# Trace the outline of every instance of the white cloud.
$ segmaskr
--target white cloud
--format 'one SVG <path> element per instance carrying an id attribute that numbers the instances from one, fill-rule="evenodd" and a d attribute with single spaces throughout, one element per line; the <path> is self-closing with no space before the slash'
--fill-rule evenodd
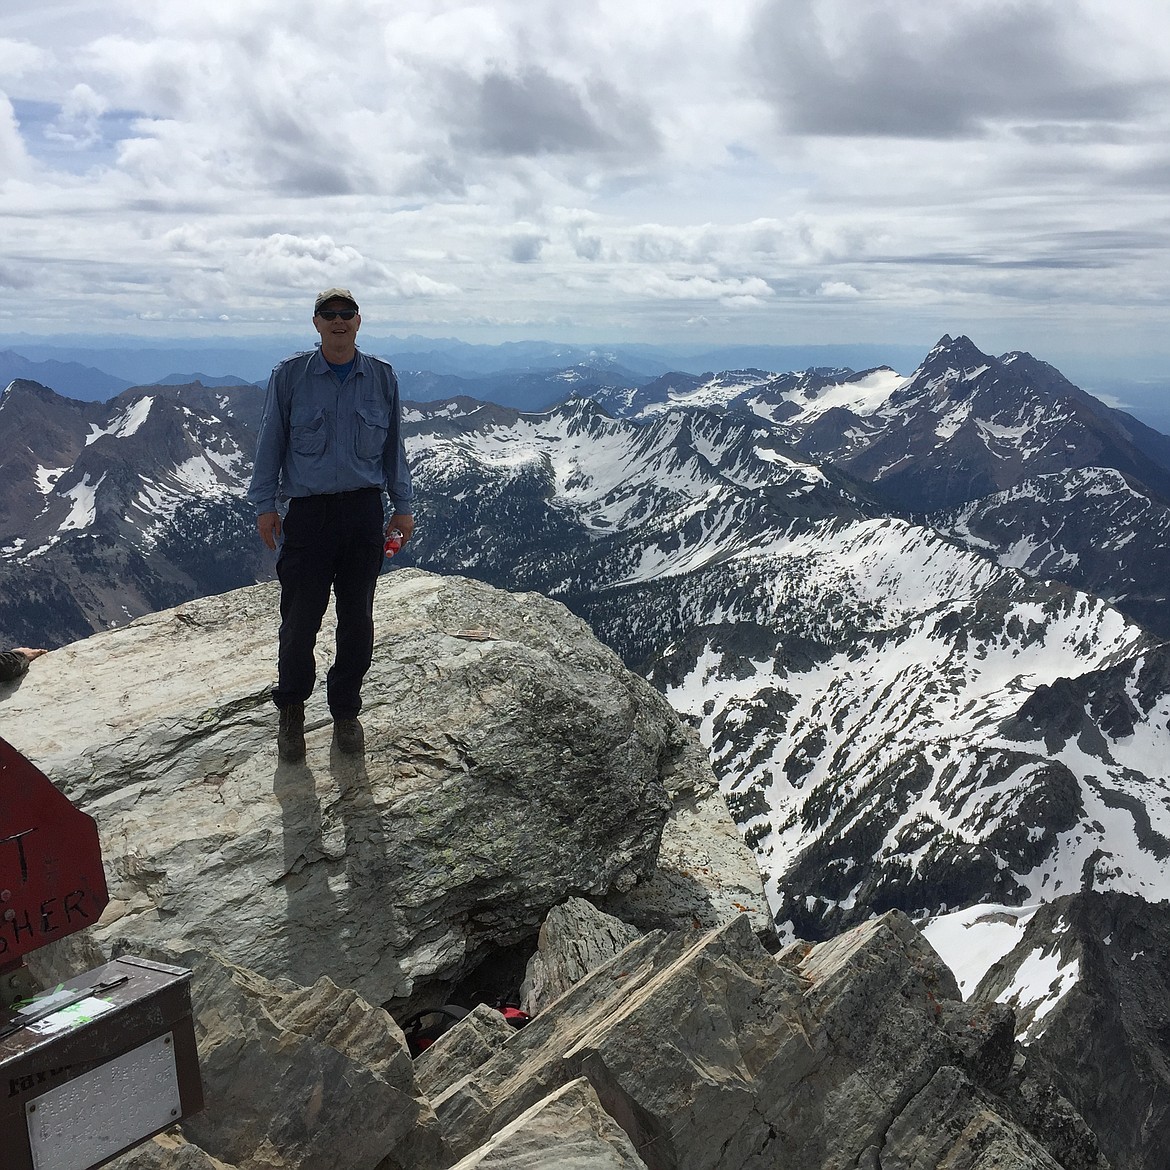
<path id="1" fill-rule="evenodd" d="M 927 343 L 958 325 L 1007 348 L 1043 348 L 1044 339 L 1099 330 L 1108 345 L 1153 335 L 1170 290 L 1164 259 L 1170 236 L 1164 213 L 1170 170 L 1170 12 L 1160 0 L 1040 0 L 1030 6 L 994 0 L 744 0 L 717 6 L 706 0 L 586 0 L 571 6 L 552 0 L 350 0 L 342 9 L 312 0 L 208 0 L 198 5 L 72 0 L 6 19 L 9 103 L 0 98 L 0 160 L 4 195 L 0 275 L 31 282 L 48 315 L 44 331 L 81 319 L 103 329 L 148 312 L 163 320 L 194 320 L 233 299 L 232 326 L 245 328 L 283 313 L 301 321 L 304 291 L 339 281 L 370 288 L 362 309 L 393 327 L 451 332 L 551 326 L 625 333 L 632 323 L 684 337 L 700 317 L 712 339 L 729 330 L 812 341 L 837 340 L 843 318 L 881 338 Z"/>
<path id="2" fill-rule="evenodd" d="M 715 301 L 725 305 L 756 305 L 773 294 L 767 282 L 757 277 L 741 279 L 713 279 L 701 276 L 671 276 L 656 272 L 645 272 L 636 276 L 619 278 L 618 285 L 626 291 L 648 297 L 673 300 L 704 300 Z"/>
<path id="3" fill-rule="evenodd" d="M 3 75 L 10 79 L 16 79 L 47 68 L 52 64 L 52 55 L 43 48 L 27 41 L 0 37 L 0 60 L 3 64 Z"/>
<path id="4" fill-rule="evenodd" d="M 457 286 L 436 281 L 425 275 L 415 272 L 397 272 L 389 275 L 381 289 L 388 295 L 405 299 L 450 297 L 459 295 L 461 291 Z"/>
<path id="5" fill-rule="evenodd" d="M 46 129 L 46 135 L 52 139 L 74 149 L 82 149 L 92 146 L 101 140 L 100 118 L 107 110 L 106 102 L 87 84 L 79 83 L 66 94 L 62 102 L 59 115 Z"/>
<path id="6" fill-rule="evenodd" d="M 855 298 L 861 295 L 858 289 L 846 282 L 840 281 L 829 281 L 823 283 L 818 290 L 820 296 L 832 298 Z"/>
<path id="7" fill-rule="evenodd" d="M 284 233 L 274 233 L 255 243 L 246 254 L 245 267 L 259 275 L 261 283 L 279 283 L 295 288 L 318 288 L 330 280 L 357 284 L 364 280 L 384 278 L 385 274 L 380 265 L 370 261 L 352 246 L 337 244 L 331 237 L 324 235 L 311 238 L 300 237 Z"/>
<path id="8" fill-rule="evenodd" d="M 27 173 L 29 161 L 24 141 L 20 132 L 11 102 L 0 92 L 0 191 L 9 184 L 13 178 Z"/>

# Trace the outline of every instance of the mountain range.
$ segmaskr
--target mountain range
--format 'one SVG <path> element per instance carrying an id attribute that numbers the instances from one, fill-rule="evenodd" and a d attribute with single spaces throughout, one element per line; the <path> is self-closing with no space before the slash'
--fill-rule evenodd
<path id="1" fill-rule="evenodd" d="M 919 362 L 925 347 L 898 344 L 780 345 L 745 345 L 714 348 L 698 345 L 657 346 L 626 343 L 592 346 L 532 340 L 478 345 L 451 338 L 375 336 L 367 325 L 363 332 L 363 348 L 392 362 L 401 374 L 411 370 L 472 380 L 559 371 L 575 365 L 612 366 L 628 371 L 637 379 L 648 379 L 673 370 L 704 371 L 756 364 L 783 370 L 822 365 L 847 365 L 860 369 L 888 362 L 912 368 Z M 180 370 L 207 369 L 221 377 L 231 373 L 247 384 L 265 380 L 274 363 L 303 345 L 303 334 L 232 340 L 70 336 L 47 339 L 15 334 L 0 340 L 0 385 L 20 376 L 45 383 L 62 393 L 85 399 L 103 399 L 129 386 L 165 383 Z M 90 381 L 78 374 L 90 370 Z"/>
<path id="2" fill-rule="evenodd" d="M 154 388 L 148 392 L 128 391 L 104 404 L 66 399 L 35 383 L 15 381 L 0 400 L 0 427 L 5 436 L 0 497 L 0 631 L 10 644 L 57 646 L 192 597 L 216 593 L 271 576 L 271 566 L 254 541 L 254 518 L 243 497 L 263 396 L 256 388 L 216 391 L 199 386 Z"/>
<path id="3" fill-rule="evenodd" d="M 549 595 L 571 607 L 699 728 L 747 842 L 756 850 L 781 934 L 820 939 L 889 907 L 923 915 L 988 901 L 1019 905 L 1086 889 L 1127 891 L 1155 901 L 1166 891 L 1170 853 L 1170 674 L 1166 596 L 1170 439 L 1096 400 L 1026 353 L 985 356 L 966 338 L 943 337 L 913 374 L 825 367 L 779 374 L 756 370 L 638 379 L 565 377 L 575 396 L 539 413 L 462 397 L 408 404 L 406 423 L 421 512 L 416 540 L 394 561 Z M 12 643 L 56 645 L 196 595 L 217 593 L 273 575 L 243 497 L 261 394 L 254 386 L 134 388 L 104 404 L 72 402 L 28 381 L 13 382 L 0 401 L 0 425 L 8 436 L 0 495 L 0 632 Z"/>
<path id="4" fill-rule="evenodd" d="M 421 393 L 418 386 L 449 377 L 463 380 L 460 388 L 447 390 L 499 402 L 494 394 L 517 392 L 510 379 L 542 374 L 552 376 L 575 365 L 622 370 L 632 385 L 672 372 L 700 373 L 753 367 L 780 371 L 827 367 L 864 370 L 886 365 L 908 372 L 917 369 L 929 347 L 927 343 L 735 344 L 712 346 L 701 341 L 655 345 L 623 342 L 598 345 L 580 345 L 534 340 L 488 344 L 473 344 L 454 338 L 375 335 L 369 322 L 363 332 L 363 348 L 394 363 L 409 397 L 427 399 L 445 395 Z M 25 334 L 0 335 L 0 387 L 19 377 L 37 381 L 73 398 L 102 401 L 131 386 L 186 384 L 199 379 L 204 385 L 263 384 L 275 362 L 304 345 L 304 333 L 226 337 L 213 330 L 197 337 L 173 338 L 150 334 L 98 336 L 83 334 L 42 337 Z M 1079 354 L 1070 358 L 1078 384 L 1103 400 L 1129 411 L 1157 430 L 1170 433 L 1170 384 L 1164 359 L 1136 354 L 1105 360 Z M 536 396 L 521 400 L 509 396 L 504 402 L 526 409 L 542 409 L 557 399 Z"/>

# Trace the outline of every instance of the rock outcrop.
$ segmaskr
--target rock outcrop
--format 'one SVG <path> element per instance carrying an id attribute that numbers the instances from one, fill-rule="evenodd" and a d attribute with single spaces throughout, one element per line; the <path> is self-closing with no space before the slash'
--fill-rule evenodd
<path id="1" fill-rule="evenodd" d="M 414 1066 L 416 1082 L 421 1092 L 429 1099 L 433 1099 L 484 1063 L 512 1038 L 515 1030 L 498 1010 L 481 1003 L 419 1055 Z"/>
<path id="2" fill-rule="evenodd" d="M 641 935 L 638 929 L 611 915 L 605 914 L 583 899 L 572 898 L 550 912 L 539 932 L 536 952 L 528 964 L 524 981 L 520 987 L 521 1008 L 533 1016 L 556 999 L 592 970 L 606 962 Z"/>
<path id="3" fill-rule="evenodd" d="M 485 1009 L 466 1018 L 411 1067 L 390 1017 L 324 980 L 310 990 L 272 984 L 240 970 L 197 961 L 198 1019 L 209 1105 L 207 1112 L 113 1164 L 118 1170 L 388 1170 L 487 1167 L 550 1170 L 811 1170 L 862 1166 L 868 1170 L 1109 1170 L 1091 1133 L 1065 1100 L 1032 1074 L 1013 1043 L 1013 1012 L 1005 1006 L 961 1003 L 952 975 L 905 917 L 896 911 L 822 945 L 794 944 L 776 957 L 765 952 L 745 916 L 711 931 L 654 932 L 641 937 L 582 978 L 523 1029 L 478 1045 L 466 1042 L 491 1017 Z"/>
<path id="4" fill-rule="evenodd" d="M 206 1105 L 183 1125 L 185 1138 L 241 1170 L 267 1170 L 272 1166 L 294 1166 L 299 1170 L 336 1170 L 339 1149 L 344 1149 L 348 1165 L 386 1170 L 439 1170 L 446 1162 L 437 1122 L 429 1104 L 417 1094 L 412 1063 L 402 1033 L 389 1014 L 323 978 L 309 988 L 267 979 L 203 956 L 192 955 L 196 1031 Z"/>
<path id="5" fill-rule="evenodd" d="M 116 1170 L 236 1170 L 230 1166 L 188 1142 L 181 1133 L 171 1132 L 154 1138 L 108 1164 Z"/>
<path id="6" fill-rule="evenodd" d="M 1016 948 L 991 968 L 972 995 L 972 1000 L 1007 1002 L 1017 1011 L 1029 1057 L 1046 1067 L 1051 1078 L 1093 1129 L 1114 1170 L 1166 1170 L 1170 1139 L 1170 905 L 1152 904 L 1132 895 L 1085 893 L 1055 900 L 1037 910 Z"/>
<path id="7" fill-rule="evenodd" d="M 586 1078 L 578 1078 L 541 1100 L 496 1134 L 483 1146 L 460 1160 L 452 1170 L 475 1170 L 479 1168 L 499 1170 L 645 1170 L 645 1166 L 625 1133 L 604 1109 Z"/>
<path id="8" fill-rule="evenodd" d="M 755 855 L 745 849 L 744 839 L 732 818 L 696 732 L 684 724 L 682 732 L 690 744 L 663 778 L 673 807 L 662 834 L 657 866 L 650 879 L 626 890 L 613 891 L 603 902 L 607 911 L 643 929 L 672 929 L 681 923 L 697 928 L 725 923 L 740 914 L 747 914 L 760 937 L 774 934 L 775 928 L 763 888 Z"/>
<path id="9" fill-rule="evenodd" d="M 790 947 L 777 958 L 765 953 L 744 918 L 711 932 L 655 932 L 636 941 L 580 981 L 472 1073 L 434 1097 L 432 1102 L 453 1151 L 467 1154 L 579 1076 L 587 1078 L 607 1112 L 619 1121 L 649 1170 L 751 1170 L 770 1168 L 954 1166 L 996 1168 L 1104 1167 L 1083 1124 L 1076 1135 L 1085 1150 L 1062 1138 L 1030 1133 L 1017 1103 L 1028 1095 L 1013 1064 L 1012 1015 L 1007 1008 L 962 1005 L 952 975 L 903 915 L 893 912 L 825 944 Z"/>
<path id="10" fill-rule="evenodd" d="M 365 690 L 366 754 L 347 758 L 333 749 L 323 694 L 309 702 L 307 761 L 298 766 L 279 763 L 275 751 L 275 713 L 267 698 L 275 661 L 276 587 L 264 585 L 190 603 L 56 651 L 0 700 L 3 734 L 99 823 L 112 901 L 93 936 L 97 945 L 209 950 L 262 975 L 309 985 L 324 974 L 375 1003 L 401 1003 L 459 979 L 497 950 L 534 936 L 549 909 L 574 892 L 597 898 L 626 894 L 652 879 L 674 792 L 689 826 L 700 798 L 713 832 L 735 832 L 697 745 L 659 694 L 631 672 L 563 607 L 535 594 L 511 595 L 475 582 L 403 570 L 384 577 L 377 599 L 378 648 Z M 726 890 L 688 873 L 687 894 L 708 926 L 732 917 L 745 897 L 766 921 L 765 900 L 752 857 L 739 841 L 738 875 Z M 330 654 L 329 625 L 318 640 L 319 658 Z"/>

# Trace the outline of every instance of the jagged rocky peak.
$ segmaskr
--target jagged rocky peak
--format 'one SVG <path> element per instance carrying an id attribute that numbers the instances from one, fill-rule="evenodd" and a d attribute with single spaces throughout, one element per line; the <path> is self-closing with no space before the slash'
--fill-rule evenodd
<path id="1" fill-rule="evenodd" d="M 995 396 L 1009 408 L 1002 421 L 1018 424 L 1024 422 L 1024 403 L 1037 401 L 1047 404 L 1060 400 L 1072 399 L 1080 406 L 1095 405 L 1098 410 L 1104 408 L 1066 379 L 1056 368 L 1024 351 L 1014 351 L 998 357 L 983 353 L 968 337 L 944 335 L 926 357 L 912 379 L 901 392 L 901 397 L 912 398 L 924 389 L 942 393 L 949 398 L 966 398 L 978 387 L 995 386 Z"/>
<path id="2" fill-rule="evenodd" d="M 970 338 L 964 335 L 953 337 L 945 333 L 927 355 L 919 369 L 919 372 L 933 371 L 950 368 L 966 371 L 988 363 L 994 359 L 980 351 Z"/>
<path id="3" fill-rule="evenodd" d="M 595 434 L 605 429 L 607 424 L 613 422 L 613 417 L 606 408 L 591 397 L 578 396 L 569 399 L 551 413 L 561 413 L 566 420 L 567 430 L 570 435 Z"/>
<path id="4" fill-rule="evenodd" d="M 1023 424 L 1034 411 L 1071 398 L 1083 407 L 1093 401 L 1052 367 L 1024 352 L 1016 352 L 997 357 L 983 353 L 966 335 L 953 338 L 947 335 L 938 342 L 906 385 L 892 397 L 893 402 L 911 402 L 924 395 L 938 397 L 942 404 L 963 400 L 979 394 L 990 395 L 989 400 L 979 410 L 980 416 L 1008 427 Z"/>
<path id="5" fill-rule="evenodd" d="M 944 399 L 963 398 L 969 395 L 974 382 L 987 371 L 998 367 L 998 359 L 982 353 L 967 336 L 954 338 L 944 335 L 928 354 L 909 382 L 890 397 L 892 402 L 912 401 L 924 394 L 941 395 Z"/>
<path id="6" fill-rule="evenodd" d="M 1152 903 L 1128 894 L 1081 892 L 1036 908 L 1015 948 L 991 967 L 972 995 L 972 1002 L 1010 1004 L 1017 1013 L 1031 1061 L 1048 1069 L 1047 1075 L 1091 1126 L 1114 1170 L 1164 1170 L 1170 1137 L 1170 907 L 1164 902 Z"/>

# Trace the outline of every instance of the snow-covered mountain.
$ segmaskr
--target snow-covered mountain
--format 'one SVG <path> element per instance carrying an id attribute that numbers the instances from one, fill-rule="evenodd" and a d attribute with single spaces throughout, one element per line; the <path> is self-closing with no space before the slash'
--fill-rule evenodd
<path id="1" fill-rule="evenodd" d="M 798 935 L 818 937 L 891 906 L 925 914 L 990 899 L 1019 904 L 1088 888 L 1130 891 L 1154 899 L 1170 888 L 1170 788 L 1162 761 L 1170 752 L 1170 700 L 1159 641 L 1100 598 L 1038 581 L 875 506 L 865 487 L 804 460 L 757 417 L 676 408 L 635 426 L 581 401 L 535 417 L 457 403 L 411 415 L 422 489 L 429 500 L 422 563 L 562 597 L 631 662 L 639 665 L 702 730 L 737 818 L 762 862 L 779 922 Z"/>
<path id="2" fill-rule="evenodd" d="M 750 369 L 708 376 L 670 375 L 640 388 L 605 392 L 598 399 L 620 416 L 644 420 L 678 409 L 703 409 L 762 417 L 801 455 L 869 483 L 872 497 L 894 512 L 932 525 L 1008 567 L 1098 593 L 1162 636 L 1170 636 L 1170 438 L 1085 394 L 1050 366 L 1025 353 L 984 355 L 966 337 L 944 337 L 910 378 L 884 367 L 860 373 L 826 369 L 776 375 Z"/>
<path id="3" fill-rule="evenodd" d="M 914 374 L 906 378 L 885 367 L 859 373 L 825 369 L 777 375 L 754 370 L 734 371 L 704 378 L 673 374 L 628 392 L 606 391 L 601 400 L 610 410 L 627 417 L 644 418 L 685 407 L 751 412 L 770 421 L 794 447 L 820 463 L 830 463 L 874 485 L 887 505 L 909 513 L 956 506 L 1013 486 L 1025 478 L 1091 466 L 1112 467 L 1170 501 L 1170 439 L 1081 391 L 1048 364 L 1018 351 L 994 358 L 979 351 L 967 337 L 941 339 Z"/>
<path id="4" fill-rule="evenodd" d="M 1034 578 L 1057 580 L 1109 599 L 1131 617 L 1164 636 L 1170 635 L 1170 509 L 1142 483 L 1111 467 L 1084 467 L 1022 479 L 1008 489 L 926 517 L 934 528 Z"/>
<path id="5" fill-rule="evenodd" d="M 738 819 L 761 857 L 778 919 L 803 936 L 822 934 L 894 905 L 920 915 L 989 899 L 1016 904 L 1078 890 L 1083 885 L 1160 896 L 1167 885 L 1168 784 L 1156 753 L 1168 751 L 1167 696 L 1154 685 L 1126 705 L 1132 727 L 1109 722 L 1097 697 L 1102 678 L 1141 676 L 1163 649 L 1106 603 L 1062 588 L 1036 585 L 898 521 L 887 519 L 790 539 L 755 568 L 754 595 L 763 599 L 796 575 L 802 592 L 796 616 L 777 606 L 771 621 L 757 619 L 773 640 L 746 647 L 737 629 L 692 630 L 665 657 L 655 673 L 675 707 L 697 719 Z M 1130 693 L 1117 681 L 1110 693 Z"/>
<path id="6" fill-rule="evenodd" d="M 779 375 L 745 371 L 624 388 L 570 401 L 532 414 L 467 399 L 409 405 L 405 418 L 419 496 L 418 536 L 396 561 L 559 597 L 663 689 L 709 745 L 733 810 L 764 869 L 778 922 L 788 931 L 816 938 L 892 905 L 921 914 L 979 902 L 1033 903 L 1087 887 L 1161 897 L 1170 880 L 1170 678 L 1161 641 L 1120 609 L 1136 596 L 1157 616 L 1167 441 L 1090 399 L 1027 354 L 988 359 L 962 338 L 944 339 L 914 376 L 826 369 Z M 31 624 L 51 614 L 59 630 L 107 622 L 272 574 L 242 499 L 260 391 L 187 387 L 130 391 L 107 405 L 71 403 L 28 383 L 15 383 L 0 402 L 0 426 L 22 438 L 5 452 L 0 538 L 4 636 L 32 643 Z M 1046 579 L 1074 569 L 1118 604 Z"/>
<path id="7" fill-rule="evenodd" d="M 580 607 L 614 587 L 652 585 L 748 554 L 755 542 L 770 540 L 776 529 L 817 517 L 857 518 L 864 515 L 864 489 L 838 473 L 825 471 L 791 451 L 768 426 L 753 420 L 733 420 L 709 413 L 678 412 L 647 426 L 609 417 L 592 401 L 578 399 L 543 414 L 526 414 L 470 402 L 411 407 L 406 418 L 409 447 L 415 452 L 416 484 L 426 517 L 414 549 L 419 563 L 446 571 L 464 571 L 515 588 L 534 588 Z M 653 625 L 640 643 L 628 627 L 621 649 L 633 661 L 659 648 L 664 631 Z"/>
<path id="8" fill-rule="evenodd" d="M 254 518 L 244 498 L 262 393 L 254 388 L 208 389 L 199 385 L 131 390 L 103 404 L 64 399 L 36 383 L 16 381 L 0 397 L 0 431 L 5 437 L 0 463 L 0 633 L 11 644 L 55 646 L 191 598 L 250 584 L 272 573 L 256 544 Z"/>

